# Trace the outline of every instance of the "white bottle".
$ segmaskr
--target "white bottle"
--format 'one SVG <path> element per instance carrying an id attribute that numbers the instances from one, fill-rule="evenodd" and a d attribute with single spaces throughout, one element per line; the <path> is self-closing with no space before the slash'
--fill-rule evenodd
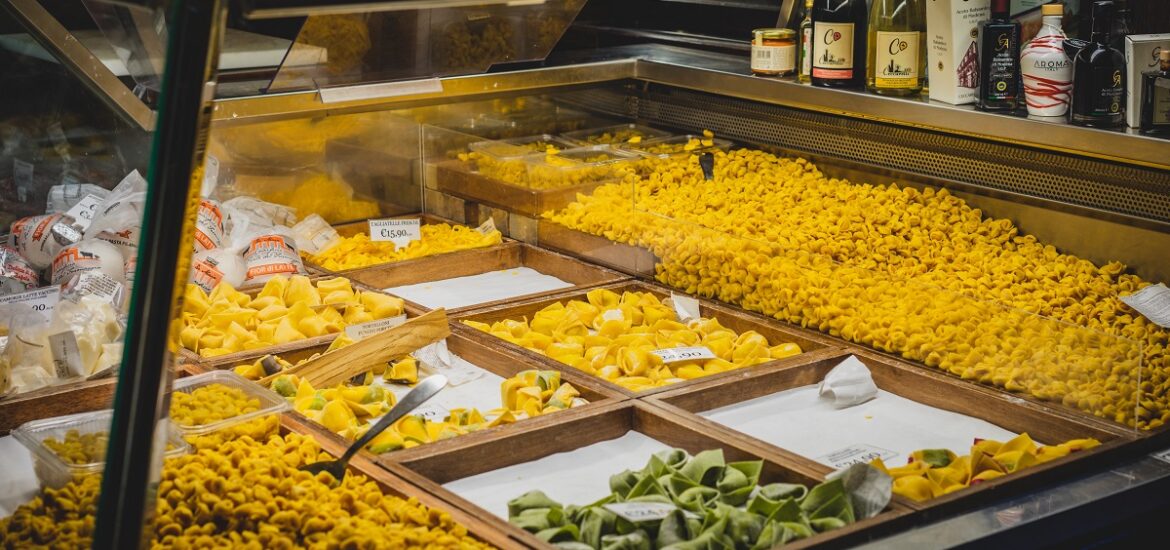
<path id="1" fill-rule="evenodd" d="M 1072 62 L 1066 54 L 1063 46 L 1066 36 L 1061 27 L 1063 8 L 1062 4 L 1047 4 L 1042 7 L 1043 25 L 1036 36 L 1021 50 L 1021 65 L 1025 97 L 1029 115 L 1048 117 L 1066 116 L 1069 107 L 1073 76 Z"/>

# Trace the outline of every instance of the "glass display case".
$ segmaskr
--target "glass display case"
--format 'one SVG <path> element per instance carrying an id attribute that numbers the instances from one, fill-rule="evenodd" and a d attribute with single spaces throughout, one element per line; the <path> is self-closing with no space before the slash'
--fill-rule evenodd
<path id="1" fill-rule="evenodd" d="M 1166 330 L 1156 303 L 1170 273 L 1170 142 L 1132 132 L 1099 130 L 750 76 L 747 56 L 650 44 L 550 53 L 584 1 L 416 8 L 373 1 L 338 14 L 258 0 L 233 11 L 152 12 L 86 1 L 80 14 L 29 0 L 3 0 L 1 44 L 14 99 L 1 109 L 0 183 L 9 234 L 1 268 L 0 458 L 0 540 L 6 545 L 258 546 L 664 548 L 951 544 L 1025 535 L 1055 545 L 1093 535 L 1166 500 L 1149 494 L 1170 482 L 1170 468 L 1147 454 L 1167 445 Z M 424 379 L 442 375 L 445 389 L 367 440 Z M 343 479 L 302 468 L 337 456 L 362 439 Z M 1070 528 L 1070 513 L 1107 518 Z"/>

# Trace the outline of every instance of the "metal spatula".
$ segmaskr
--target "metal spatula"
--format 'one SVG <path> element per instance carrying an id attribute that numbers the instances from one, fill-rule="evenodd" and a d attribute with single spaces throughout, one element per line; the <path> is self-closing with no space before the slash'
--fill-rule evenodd
<path id="1" fill-rule="evenodd" d="M 299 468 L 315 475 L 321 472 L 329 472 L 336 480 L 341 481 L 345 475 L 347 463 L 357 452 L 387 428 L 414 409 L 438 393 L 446 386 L 448 381 L 445 376 L 437 374 L 428 377 L 419 383 L 399 401 L 371 428 L 360 438 L 352 444 L 338 460 L 326 461 L 303 465 Z"/>

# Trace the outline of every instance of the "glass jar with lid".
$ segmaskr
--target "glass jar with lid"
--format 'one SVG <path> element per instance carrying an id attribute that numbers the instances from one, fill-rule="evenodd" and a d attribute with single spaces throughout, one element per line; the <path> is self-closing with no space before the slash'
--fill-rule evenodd
<path id="1" fill-rule="evenodd" d="M 751 69 L 753 74 L 760 76 L 783 76 L 792 74 L 795 70 L 796 50 L 796 34 L 794 30 L 783 28 L 762 28 L 753 30 L 753 36 L 751 48 Z"/>

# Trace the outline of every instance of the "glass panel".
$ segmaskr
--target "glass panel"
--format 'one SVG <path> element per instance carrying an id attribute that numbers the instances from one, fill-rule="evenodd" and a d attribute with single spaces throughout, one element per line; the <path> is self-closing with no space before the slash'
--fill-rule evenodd
<path id="1" fill-rule="evenodd" d="M 312 89 L 349 84 L 480 73 L 497 65 L 544 60 L 584 4 L 584 0 L 547 0 L 541 3 L 514 6 L 496 5 L 473 7 L 396 11 L 370 14 L 309 16 L 268 91 Z"/>
<path id="2" fill-rule="evenodd" d="M 0 10 L 0 66 L 4 67 L 4 100 L 0 106 L 0 220 L 5 236 L 0 241 L 0 429 L 0 441 L 0 540 L 16 545 L 59 535 L 56 544 L 67 545 L 67 528 L 53 521 L 37 526 L 22 520 L 5 521 L 12 516 L 45 518 L 44 501 L 33 499 L 44 489 L 74 484 L 77 510 L 93 515 L 103 469 L 116 377 L 121 361 L 130 293 L 137 276 L 137 242 L 140 238 L 152 134 L 117 110 L 107 95 L 80 80 L 8 10 Z M 45 3 L 86 44 L 97 32 L 81 4 Z M 184 452 L 185 444 L 173 441 L 172 452 Z M 163 430 L 158 441 L 163 442 L 169 434 Z"/>

